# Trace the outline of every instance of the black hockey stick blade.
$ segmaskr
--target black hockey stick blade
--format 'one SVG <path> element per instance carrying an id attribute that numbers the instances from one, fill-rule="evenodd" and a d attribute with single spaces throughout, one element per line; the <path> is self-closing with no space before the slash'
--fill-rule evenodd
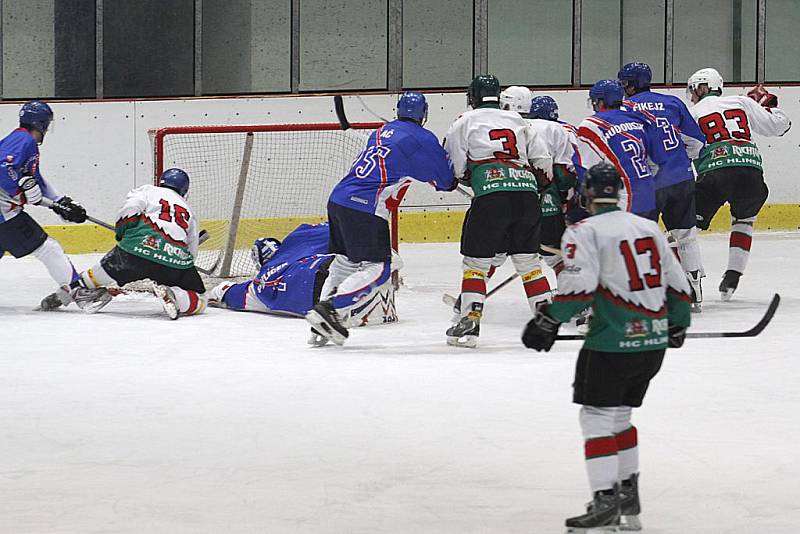
<path id="1" fill-rule="evenodd" d="M 773 297 L 764 314 L 757 324 L 751 328 L 745 331 L 731 332 L 690 332 L 685 337 L 694 339 L 732 337 L 754 337 L 758 335 L 763 331 L 773 318 L 780 303 L 780 295 L 776 293 Z M 571 334 L 567 335 L 558 335 L 555 339 L 559 341 L 578 340 L 583 340 L 585 336 L 578 334 Z"/>
<path id="2" fill-rule="evenodd" d="M 335 111 L 342 130 L 347 130 L 351 128 L 351 126 L 346 116 L 344 108 L 343 100 L 341 95 L 334 95 L 334 101 Z"/>

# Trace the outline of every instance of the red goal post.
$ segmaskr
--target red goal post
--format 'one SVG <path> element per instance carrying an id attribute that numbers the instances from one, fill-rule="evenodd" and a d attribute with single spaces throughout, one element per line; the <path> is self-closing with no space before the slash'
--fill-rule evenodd
<path id="1" fill-rule="evenodd" d="M 342 130 L 338 123 L 306 124 L 195 126 L 164 127 L 150 132 L 154 151 L 154 181 L 166 168 L 179 167 L 190 175 L 189 203 L 202 226 L 212 237 L 202 245 L 196 262 L 201 267 L 213 270 L 218 277 L 251 276 L 258 271 L 249 258 L 249 249 L 257 237 L 274 237 L 281 239 L 300 223 L 317 223 L 325 220 L 327 199 L 333 187 L 347 172 L 364 147 L 368 132 L 379 127 L 383 123 L 353 123 L 350 130 Z M 397 250 L 397 206 L 391 213 L 392 246 Z"/>

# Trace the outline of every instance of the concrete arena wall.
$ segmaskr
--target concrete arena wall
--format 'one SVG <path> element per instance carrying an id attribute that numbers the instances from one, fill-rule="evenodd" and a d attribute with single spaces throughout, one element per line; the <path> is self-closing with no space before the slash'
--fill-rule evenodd
<path id="1" fill-rule="evenodd" d="M 286 96 L 253 98 L 212 98 L 167 100 L 84 102 L 56 102 L 52 104 L 56 116 L 55 127 L 48 135 L 42 149 L 41 172 L 63 193 L 68 194 L 85 205 L 90 214 L 111 222 L 127 191 L 136 186 L 151 182 L 153 173 L 152 149 L 148 131 L 155 128 L 179 125 L 262 124 L 336 122 L 332 96 Z M 769 228 L 800 228 L 800 184 L 795 175 L 796 163 L 800 154 L 800 128 L 796 127 L 782 138 L 756 139 L 763 153 L 766 176 L 771 191 L 768 210 Z M 467 204 L 459 193 L 438 193 L 420 183 L 412 188 L 402 205 L 401 238 L 410 241 L 438 241 L 458 238 L 461 215 Z M 427 126 L 441 138 L 454 119 L 467 108 L 464 93 L 427 93 L 430 106 Z M 344 97 L 349 121 L 377 121 L 375 114 L 389 118 L 394 116 L 395 94 L 373 94 L 360 97 Z M 51 228 L 53 234 L 66 241 L 67 248 L 75 252 L 104 247 L 113 242 L 100 230 L 74 225 L 65 230 Z M 563 119 L 575 124 L 591 113 L 586 103 L 587 90 L 542 91 L 558 100 Z M 787 113 L 800 121 L 800 87 L 778 87 L 773 89 Z M 0 103 L 0 130 L 4 134 L 16 126 L 19 103 Z M 60 220 L 47 210 L 31 206 L 28 211 L 44 225 L 59 225 Z M 747 88 L 733 87 L 726 92 L 740 94 Z M 668 90 L 683 98 L 683 89 Z"/>

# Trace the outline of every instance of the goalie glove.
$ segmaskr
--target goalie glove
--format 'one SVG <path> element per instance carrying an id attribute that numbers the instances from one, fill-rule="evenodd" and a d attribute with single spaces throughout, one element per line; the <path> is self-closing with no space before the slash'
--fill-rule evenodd
<path id="1" fill-rule="evenodd" d="M 746 95 L 762 106 L 768 108 L 778 107 L 778 99 L 776 95 L 769 93 L 763 84 L 758 84 L 749 91 L 748 91 Z"/>
<path id="2" fill-rule="evenodd" d="M 21 179 L 18 184 L 25 196 L 27 202 L 31 204 L 39 204 L 43 197 L 41 189 L 34 176 L 26 176 Z"/>
<path id="3" fill-rule="evenodd" d="M 82 223 L 86 221 L 86 210 L 80 205 L 75 202 L 68 196 L 64 196 L 54 203 L 50 208 L 65 221 L 76 223 Z"/>

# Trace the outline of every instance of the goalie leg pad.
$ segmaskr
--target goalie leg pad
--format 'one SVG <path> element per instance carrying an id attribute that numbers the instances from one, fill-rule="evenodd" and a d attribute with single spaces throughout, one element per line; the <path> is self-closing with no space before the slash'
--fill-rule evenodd
<path id="1" fill-rule="evenodd" d="M 369 262 L 365 261 L 360 264 L 357 269 L 339 283 L 335 294 L 331 300 L 334 308 L 339 311 L 357 304 L 367 298 L 379 287 L 389 280 L 391 272 L 390 262 Z M 330 267 L 335 268 L 336 260 Z M 330 279 L 333 274 L 328 274 Z"/>
<path id="2" fill-rule="evenodd" d="M 320 292 L 320 300 L 326 300 L 332 297 L 339 285 L 346 279 L 358 270 L 360 263 L 356 262 L 351 262 L 345 255 L 337 254 L 334 258 L 329 267 L 329 272 Z"/>
<path id="3" fill-rule="evenodd" d="M 78 279 L 78 273 L 58 242 L 50 237 L 48 237 L 38 248 L 33 251 L 33 255 L 44 264 L 52 278 L 61 286 L 68 286 L 74 281 Z"/>

